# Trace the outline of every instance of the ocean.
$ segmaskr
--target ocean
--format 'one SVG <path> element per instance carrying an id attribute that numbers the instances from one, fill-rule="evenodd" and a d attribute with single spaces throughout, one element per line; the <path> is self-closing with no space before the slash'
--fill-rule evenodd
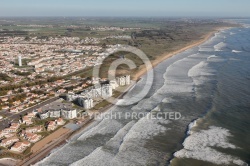
<path id="1" fill-rule="evenodd" d="M 216 33 L 211 39 L 199 46 L 176 55 L 166 60 L 157 66 L 154 70 L 154 82 L 149 92 L 144 99 L 137 103 L 129 106 L 115 106 L 105 113 L 105 117 L 98 119 L 81 132 L 73 137 L 67 144 L 53 151 L 49 156 L 35 165 L 42 166 L 61 166 L 65 165 L 80 166 L 111 166 L 138 166 L 143 165 L 154 166 L 158 165 L 189 166 L 242 165 L 246 165 L 250 163 L 250 25 L 250 20 L 240 20 L 240 23 L 244 23 L 245 28 L 233 28 Z M 138 94 L 145 83 L 145 76 L 125 95 L 125 99 Z M 177 112 L 181 114 L 181 118 L 176 119 L 166 118 L 147 118 L 153 116 L 157 113 L 167 113 L 169 112 Z M 138 119 L 126 116 L 129 113 L 143 113 L 147 116 L 143 116 Z M 119 118 L 111 118 L 115 113 L 119 113 Z"/>

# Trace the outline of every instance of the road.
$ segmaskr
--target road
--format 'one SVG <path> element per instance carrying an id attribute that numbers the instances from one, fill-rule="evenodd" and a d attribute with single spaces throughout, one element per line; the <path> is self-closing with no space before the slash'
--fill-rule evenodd
<path id="1" fill-rule="evenodd" d="M 53 140 L 50 144 L 48 144 L 38 152 L 33 154 L 28 158 L 24 160 L 19 163 L 18 162 L 18 166 L 28 166 L 33 164 L 37 162 L 42 159 L 42 158 L 47 156 L 53 149 L 61 144 L 66 142 L 66 140 L 71 133 L 72 135 L 72 131 L 70 131 L 66 133 L 62 136 L 57 139 Z"/>
<path id="2" fill-rule="evenodd" d="M 61 136 L 45 146 L 37 152 L 36 152 L 29 157 L 25 159 L 16 165 L 21 166 L 28 166 L 34 164 L 38 162 L 48 155 L 53 149 L 61 145 L 62 144 L 66 143 L 69 138 L 78 132 L 80 132 L 82 130 L 93 121 L 93 118 L 89 118 L 91 117 L 87 118 L 79 125 L 79 129 L 77 130 L 71 130 Z"/>
<path id="3" fill-rule="evenodd" d="M 39 108 L 45 105 L 57 100 L 58 99 L 60 98 L 57 96 L 58 97 L 54 97 L 43 102 L 36 105 L 25 110 L 21 112 L 19 112 L 8 117 L 7 117 L 4 119 L 0 121 L 0 130 L 2 130 L 10 125 L 10 123 L 14 120 L 18 120 L 22 114 L 23 115 L 24 115 L 33 111 L 34 110 Z"/>

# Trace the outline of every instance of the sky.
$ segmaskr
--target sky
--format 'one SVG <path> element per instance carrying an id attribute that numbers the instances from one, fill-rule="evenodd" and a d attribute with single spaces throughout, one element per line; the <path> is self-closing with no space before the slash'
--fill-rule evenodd
<path id="1" fill-rule="evenodd" d="M 4 17 L 7 16 L 111 16 L 115 17 L 124 16 L 155 17 L 159 16 L 162 17 L 182 16 L 186 16 L 219 17 L 250 17 L 250 0 L 0 0 L 0 16 Z"/>

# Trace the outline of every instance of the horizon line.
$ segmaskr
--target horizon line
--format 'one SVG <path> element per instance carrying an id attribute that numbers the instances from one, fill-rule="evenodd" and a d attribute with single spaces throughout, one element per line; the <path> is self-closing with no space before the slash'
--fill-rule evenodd
<path id="1" fill-rule="evenodd" d="M 230 19 L 234 18 L 235 19 L 240 18 L 238 19 L 247 18 L 245 19 L 250 18 L 250 16 L 59 16 L 61 15 L 56 16 L 50 15 L 52 16 L 0 16 L 0 18 L 29 18 L 36 18 L 40 17 L 49 18 L 73 18 L 71 17 L 80 18 L 210 18 L 225 19 Z"/>

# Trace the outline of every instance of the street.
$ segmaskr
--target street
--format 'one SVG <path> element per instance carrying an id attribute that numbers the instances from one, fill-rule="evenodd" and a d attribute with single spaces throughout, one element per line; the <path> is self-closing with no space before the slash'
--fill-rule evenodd
<path id="1" fill-rule="evenodd" d="M 23 115 L 24 115 L 33 111 L 34 110 L 39 108 L 45 105 L 57 100 L 58 99 L 60 98 L 57 96 L 55 97 L 54 97 L 45 101 L 34 106 L 23 111 L 12 115 L 0 121 L 0 130 L 2 130 L 7 127 L 9 127 L 10 123 L 15 120 L 18 120 L 22 114 Z"/>

